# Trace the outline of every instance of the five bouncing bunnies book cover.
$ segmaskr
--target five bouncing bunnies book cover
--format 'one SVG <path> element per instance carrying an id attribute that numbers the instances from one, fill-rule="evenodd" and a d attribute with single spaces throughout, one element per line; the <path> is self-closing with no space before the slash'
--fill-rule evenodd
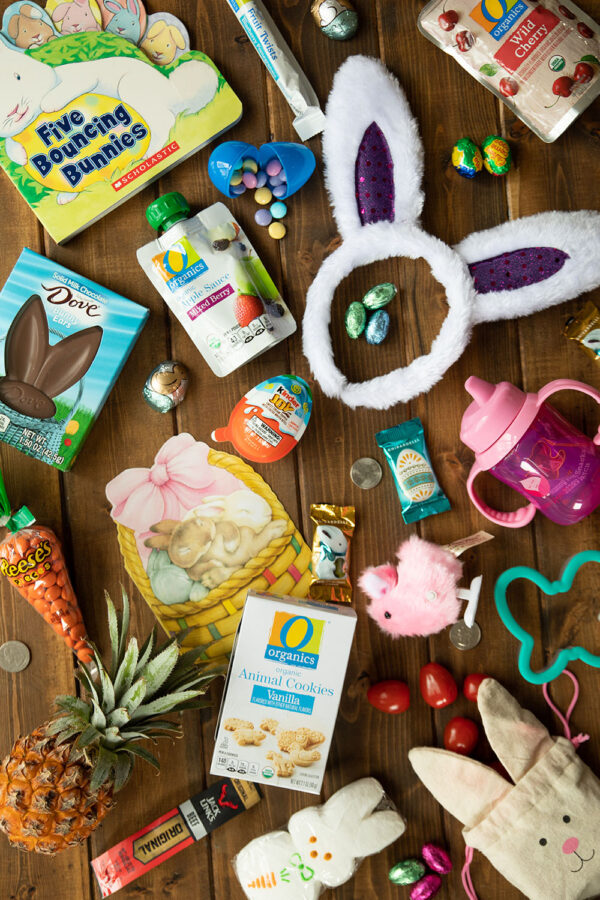
<path id="1" fill-rule="evenodd" d="M 0 293 L 0 440 L 63 471 L 70 468 L 105 402 L 148 317 L 147 309 L 25 248 Z"/>
<path id="2" fill-rule="evenodd" d="M 212 61 L 202 52 L 187 50 L 167 65 L 154 65 L 140 48 L 122 37 L 106 32 L 94 31 L 59 36 L 47 43 L 24 50 L 14 45 L 0 32 L 0 164 L 57 244 L 66 241 L 238 122 L 242 111 L 241 102 Z"/>

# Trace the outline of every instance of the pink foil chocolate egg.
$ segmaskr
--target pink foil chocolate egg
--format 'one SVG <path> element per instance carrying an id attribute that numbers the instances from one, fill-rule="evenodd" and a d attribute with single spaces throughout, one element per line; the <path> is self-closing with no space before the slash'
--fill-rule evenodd
<path id="1" fill-rule="evenodd" d="M 412 887 L 410 894 L 410 900 L 428 900 L 436 894 L 440 889 L 442 883 L 441 879 L 438 875 L 430 874 L 423 878 Z"/>
<path id="2" fill-rule="evenodd" d="M 426 864 L 432 871 L 441 875 L 446 874 L 452 871 L 453 865 L 449 855 L 444 849 L 432 843 L 428 843 L 423 845 L 421 852 L 422 857 Z"/>

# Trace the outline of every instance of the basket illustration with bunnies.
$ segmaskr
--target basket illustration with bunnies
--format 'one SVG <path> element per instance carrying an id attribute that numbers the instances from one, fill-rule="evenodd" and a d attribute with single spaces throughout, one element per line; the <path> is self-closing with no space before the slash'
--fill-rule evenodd
<path id="1" fill-rule="evenodd" d="M 311 552 L 275 494 L 252 468 L 234 455 L 214 450 L 185 433 L 169 438 L 159 451 L 151 468 L 127 469 L 107 484 L 106 491 L 117 527 L 120 548 L 128 572 L 166 632 L 171 635 L 185 629 L 192 629 L 183 643 L 187 646 L 204 646 L 204 660 L 219 663 L 229 655 L 248 589 L 304 597 L 309 592 Z"/>

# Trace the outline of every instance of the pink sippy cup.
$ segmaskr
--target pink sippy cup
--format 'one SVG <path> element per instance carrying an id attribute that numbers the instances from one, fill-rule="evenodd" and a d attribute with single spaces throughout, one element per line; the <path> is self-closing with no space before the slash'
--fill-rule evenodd
<path id="1" fill-rule="evenodd" d="M 536 394 L 523 392 L 508 381 L 493 385 L 475 376 L 470 376 L 464 386 L 474 399 L 463 415 L 460 435 L 463 442 L 475 452 L 476 459 L 467 479 L 467 490 L 474 505 L 489 520 L 508 527 L 520 527 L 530 523 L 537 509 L 558 524 L 574 524 L 589 515 L 600 503 L 600 429 L 592 440 L 580 432 L 544 400 L 560 390 L 572 389 L 590 395 L 600 404 L 600 392 L 583 383 L 567 379 L 551 381 Z M 513 512 L 500 512 L 491 508 L 480 499 L 473 487 L 474 480 L 481 471 L 489 471 L 500 481 L 512 487 L 529 500 L 528 505 Z"/>

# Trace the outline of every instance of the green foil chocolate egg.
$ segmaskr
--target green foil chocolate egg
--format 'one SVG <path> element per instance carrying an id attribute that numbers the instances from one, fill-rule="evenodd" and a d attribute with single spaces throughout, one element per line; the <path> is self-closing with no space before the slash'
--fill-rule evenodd
<path id="1" fill-rule="evenodd" d="M 496 176 L 502 176 L 506 174 L 510 171 L 512 164 L 512 156 L 509 144 L 501 137 L 497 135 L 490 135 L 484 141 L 482 145 L 483 165 L 487 171 Z"/>
<path id="2" fill-rule="evenodd" d="M 356 301 L 351 303 L 347 309 L 345 316 L 345 325 L 348 336 L 353 339 L 356 339 L 364 332 L 367 320 L 367 313 L 365 308 L 361 302 Z"/>
<path id="3" fill-rule="evenodd" d="M 389 329 L 390 321 L 390 317 L 387 311 L 383 309 L 379 309 L 372 313 L 367 324 L 365 331 L 365 336 L 368 343 L 375 345 L 381 344 L 387 336 Z"/>
<path id="4" fill-rule="evenodd" d="M 416 859 L 408 859 L 399 862 L 390 869 L 388 877 L 391 882 L 397 885 L 405 886 L 413 884 L 420 880 L 425 873 L 426 869 L 424 864 Z"/>
<path id="5" fill-rule="evenodd" d="M 349 0 L 314 0 L 311 6 L 311 12 L 317 24 L 322 32 L 331 39 L 341 41 L 347 40 L 354 36 L 358 28 L 358 15 Z"/>
<path id="6" fill-rule="evenodd" d="M 362 299 L 362 303 L 370 311 L 381 309 L 390 303 L 397 293 L 397 289 L 395 285 L 390 283 L 381 283 L 369 289 Z"/>

